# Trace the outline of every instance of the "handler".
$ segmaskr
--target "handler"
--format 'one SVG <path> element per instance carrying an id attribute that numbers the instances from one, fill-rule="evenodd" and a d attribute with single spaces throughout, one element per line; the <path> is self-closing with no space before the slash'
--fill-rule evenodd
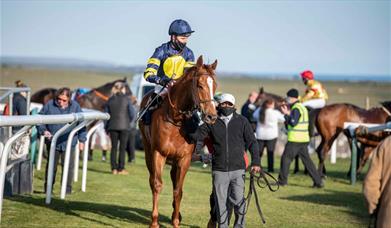
<path id="1" fill-rule="evenodd" d="M 219 227 L 228 227 L 229 223 L 229 208 L 226 206 L 232 203 L 234 209 L 235 217 L 234 227 L 244 227 L 245 223 L 244 217 L 246 204 L 244 195 L 245 185 L 245 164 L 243 153 L 247 147 L 251 153 L 251 172 L 261 172 L 258 145 L 251 126 L 248 120 L 243 116 L 236 113 L 235 103 L 235 99 L 233 95 L 226 93 L 221 95 L 217 110 L 219 116 L 215 124 L 211 125 L 205 123 L 199 127 L 195 133 L 190 136 L 195 141 L 199 141 L 209 136 L 213 143 L 212 171 L 213 185 L 213 191 L 217 207 L 218 223 Z"/>

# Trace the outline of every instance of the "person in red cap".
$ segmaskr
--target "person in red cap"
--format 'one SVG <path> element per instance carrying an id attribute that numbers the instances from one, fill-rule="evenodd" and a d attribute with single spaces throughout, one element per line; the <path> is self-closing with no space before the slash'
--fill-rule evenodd
<path id="1" fill-rule="evenodd" d="M 305 71 L 301 73 L 301 77 L 304 83 L 307 87 L 305 94 L 300 100 L 305 107 L 308 107 L 313 109 L 317 109 L 322 108 L 326 105 L 326 101 L 328 98 L 327 92 L 326 91 L 320 82 L 314 80 L 314 76 L 312 71 L 308 70 Z"/>

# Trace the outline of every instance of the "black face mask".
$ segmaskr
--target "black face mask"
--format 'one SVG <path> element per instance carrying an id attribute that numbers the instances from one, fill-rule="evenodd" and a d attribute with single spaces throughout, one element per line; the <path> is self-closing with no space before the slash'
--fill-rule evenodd
<path id="1" fill-rule="evenodd" d="M 219 115 L 228 116 L 235 112 L 237 110 L 233 107 L 218 107 L 218 109 L 217 110 Z"/>
<path id="2" fill-rule="evenodd" d="M 186 47 L 186 43 L 182 43 L 179 41 L 174 39 L 174 40 L 171 41 L 172 44 L 175 50 L 180 51 L 181 51 Z"/>

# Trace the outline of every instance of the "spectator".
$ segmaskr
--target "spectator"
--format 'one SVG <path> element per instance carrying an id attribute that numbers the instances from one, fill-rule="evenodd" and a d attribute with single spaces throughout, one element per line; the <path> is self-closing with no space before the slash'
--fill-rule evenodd
<path id="1" fill-rule="evenodd" d="M 130 124 L 135 117 L 135 111 L 131 103 L 129 97 L 124 93 L 126 93 L 124 84 L 121 82 L 117 82 L 114 86 L 113 91 L 113 95 L 108 101 L 104 110 L 111 115 L 110 119 L 106 123 L 105 129 L 109 132 L 112 145 L 111 150 L 111 164 L 112 174 L 128 175 L 128 173 L 125 169 L 125 152 L 127 144 L 130 128 Z M 119 144 L 119 155 L 117 160 L 117 158 L 118 142 Z"/>
<path id="2" fill-rule="evenodd" d="M 219 117 L 214 125 L 210 125 L 205 123 L 198 128 L 195 133 L 190 135 L 193 141 L 199 141 L 209 136 L 213 142 L 212 172 L 213 182 L 213 190 L 216 203 L 219 227 L 228 227 L 229 221 L 229 209 L 228 205 L 232 203 L 235 215 L 235 222 L 234 227 L 243 227 L 245 223 L 244 217 L 245 211 L 244 187 L 245 173 L 245 162 L 243 153 L 248 147 L 252 155 L 251 172 L 260 172 L 258 146 L 250 124 L 247 119 L 235 112 L 235 98 L 230 94 L 223 94 L 217 108 Z"/>
<path id="3" fill-rule="evenodd" d="M 82 112 L 82 111 L 79 105 L 76 101 L 71 101 L 70 97 L 71 95 L 70 89 L 65 87 L 59 89 L 56 93 L 54 100 L 50 100 L 46 105 L 45 104 L 39 114 L 46 115 L 51 115 L 66 114 Z M 77 143 L 76 135 L 80 142 L 79 145 L 79 149 L 82 151 L 84 148 L 84 143 L 86 140 L 86 129 L 82 128 L 75 136 L 72 140 L 71 157 L 70 155 L 69 171 L 66 190 L 66 194 L 71 194 L 72 190 L 73 174 L 74 168 L 74 150 Z M 63 168 L 67 141 L 70 131 L 69 131 L 57 139 L 56 147 L 54 156 L 55 156 L 54 163 L 53 184 L 54 186 L 58 162 L 59 158 L 61 158 L 62 170 Z M 52 137 L 58 130 L 62 128 L 66 124 L 49 124 L 47 125 L 39 125 L 38 130 L 40 134 L 45 136 L 47 144 L 48 152 L 50 149 L 50 144 Z M 46 163 L 45 191 L 46 193 L 46 189 L 48 172 L 49 154 L 47 165 Z"/>
<path id="4" fill-rule="evenodd" d="M 251 91 L 249 95 L 247 100 L 243 105 L 241 109 L 241 115 L 245 116 L 251 124 L 254 130 L 255 129 L 257 121 L 253 117 L 253 112 L 255 111 L 256 107 L 255 103 L 257 99 L 258 95 L 258 93 L 254 91 Z"/>
<path id="5" fill-rule="evenodd" d="M 253 114 L 253 119 L 257 120 L 256 135 L 260 151 L 260 157 L 262 158 L 264 147 L 268 148 L 267 149 L 268 167 L 268 172 L 274 172 L 274 151 L 278 135 L 278 123 L 283 123 L 285 120 L 283 115 L 279 111 L 275 110 L 275 103 L 273 99 L 268 99 L 263 102 L 261 109 L 260 107 L 255 110 Z"/>
<path id="6" fill-rule="evenodd" d="M 365 198 L 367 203 L 368 211 L 371 217 L 375 219 L 375 227 L 382 228 L 390 227 L 391 223 L 391 163 L 391 136 L 389 136 L 381 142 L 376 148 L 373 153 L 371 164 L 363 184 L 363 190 Z"/>
<path id="7" fill-rule="evenodd" d="M 323 183 L 319 174 L 316 169 L 314 164 L 309 156 L 307 147 L 309 142 L 308 119 L 308 112 L 306 108 L 301 104 L 298 98 L 298 91 L 295 89 L 290 89 L 287 94 L 287 101 L 290 106 L 291 104 L 291 110 L 290 112 L 286 106 L 282 106 L 282 111 L 285 115 L 284 117 L 288 132 L 288 141 L 285 147 L 283 154 L 281 158 L 281 166 L 278 181 L 281 186 L 287 185 L 288 181 L 289 166 L 296 155 L 299 155 L 314 183 L 313 187 L 319 188 L 323 188 Z"/>
<path id="8" fill-rule="evenodd" d="M 28 114 L 27 109 L 27 102 L 26 98 L 27 96 L 27 92 L 23 91 L 24 92 L 15 93 L 13 97 L 13 107 L 12 114 L 15 115 L 26 115 Z M 23 88 L 28 87 L 24 84 L 19 80 L 18 79 L 15 83 L 16 87 L 21 88 Z M 21 126 L 17 126 L 19 127 L 14 126 L 12 130 L 13 134 L 14 134 L 23 127 Z"/>
<path id="9" fill-rule="evenodd" d="M 128 155 L 128 163 L 136 162 L 135 161 L 135 155 L 136 137 L 137 133 L 136 124 L 135 118 L 134 117 L 130 124 L 130 128 L 128 141 L 126 149 L 126 151 Z M 135 105 L 137 104 L 137 100 L 134 99 L 133 101 L 133 105 Z M 131 101 L 132 100 L 132 96 L 130 96 Z"/>

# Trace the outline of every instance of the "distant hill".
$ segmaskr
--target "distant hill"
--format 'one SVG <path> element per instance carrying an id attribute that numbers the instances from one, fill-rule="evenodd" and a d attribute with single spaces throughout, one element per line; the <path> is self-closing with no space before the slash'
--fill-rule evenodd
<path id="1" fill-rule="evenodd" d="M 4 67 L 16 67 L 14 66 L 23 67 L 35 67 L 53 69 L 70 69 L 77 70 L 100 71 L 106 72 L 125 73 L 130 73 L 128 72 L 137 73 L 142 72 L 145 68 L 145 66 L 132 66 L 118 65 L 110 63 L 98 61 L 83 60 L 74 58 L 52 58 L 30 57 L 16 57 L 2 56 L 0 59 L 1 65 Z"/>
<path id="2" fill-rule="evenodd" d="M 84 60 L 75 58 L 53 58 L 29 57 L 1 56 L 0 61 L 2 67 L 32 67 L 54 69 L 83 70 L 89 71 L 121 73 L 130 73 L 134 74 L 143 72 L 146 66 L 141 66 L 119 65 L 111 63 L 99 61 Z M 324 81 L 372 81 L 391 82 L 391 75 L 378 76 L 368 75 L 321 75 L 317 74 L 317 79 Z M 277 79 L 299 80 L 299 76 L 296 74 L 268 74 L 262 73 L 254 74 L 235 72 L 224 72 L 218 71 L 218 77 L 236 78 L 241 77 L 254 78 Z"/>

